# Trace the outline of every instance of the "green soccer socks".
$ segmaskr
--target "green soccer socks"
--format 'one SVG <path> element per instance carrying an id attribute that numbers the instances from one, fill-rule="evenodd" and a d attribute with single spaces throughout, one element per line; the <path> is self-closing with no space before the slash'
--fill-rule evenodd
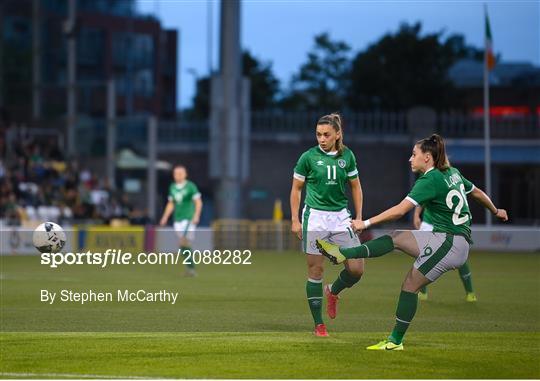
<path id="1" fill-rule="evenodd" d="M 458 270 L 460 278 L 467 293 L 472 293 L 474 292 L 472 284 L 471 271 L 467 260 Z"/>
<path id="2" fill-rule="evenodd" d="M 306 285 L 306 293 L 309 306 L 315 325 L 323 324 L 322 313 L 322 306 L 323 290 L 322 279 L 320 280 L 308 279 Z"/>
<path id="3" fill-rule="evenodd" d="M 345 269 L 343 269 L 336 279 L 332 284 L 331 289 L 331 293 L 334 295 L 338 295 L 343 289 L 353 287 L 362 277 L 358 277 L 351 274 Z"/>
<path id="4" fill-rule="evenodd" d="M 194 269 L 195 267 L 195 265 L 193 259 L 193 252 L 191 251 L 191 247 L 187 246 L 181 246 L 180 248 L 182 255 L 185 259 L 186 266 L 190 269 Z M 188 259 L 188 253 L 191 253 L 190 257 Z"/>
<path id="5" fill-rule="evenodd" d="M 357 258 L 368 258 L 379 257 L 384 255 L 394 250 L 394 246 L 392 238 L 388 235 L 385 235 L 378 238 L 356 247 L 350 248 L 340 248 L 340 252 L 348 259 Z"/>
<path id="6" fill-rule="evenodd" d="M 404 336 L 417 310 L 418 298 L 416 293 L 407 292 L 402 290 L 399 297 L 396 313 L 396 323 L 392 332 L 390 336 L 389 335 L 389 340 L 396 344 L 401 344 Z"/>

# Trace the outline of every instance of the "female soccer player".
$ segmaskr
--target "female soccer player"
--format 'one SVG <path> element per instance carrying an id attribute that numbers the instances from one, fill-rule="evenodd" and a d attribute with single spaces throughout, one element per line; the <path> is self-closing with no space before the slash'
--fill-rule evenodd
<path id="1" fill-rule="evenodd" d="M 364 221 L 358 220 L 352 221 L 352 227 L 356 230 L 364 230 L 371 226 L 400 218 L 417 205 L 422 205 L 432 216 L 433 232 L 400 230 L 394 232 L 353 248 L 341 248 L 331 243 L 317 239 L 317 245 L 321 253 L 326 256 L 335 264 L 354 258 L 369 258 L 382 256 L 397 248 L 417 259 L 405 278 L 398 301 L 396 315 L 396 323 L 392 332 L 387 339 L 368 347 L 369 350 L 403 350 L 402 339 L 415 314 L 417 307 L 417 292 L 423 286 L 435 281 L 445 272 L 461 267 L 467 259 L 471 240 L 471 232 L 470 228 L 471 216 L 467 202 L 467 193 L 503 221 L 508 221 L 507 212 L 503 209 L 498 209 L 487 195 L 462 176 L 456 168 L 450 167 L 443 140 L 439 135 L 434 134 L 430 137 L 419 141 L 415 145 L 409 160 L 413 172 L 418 172 L 422 175 L 418 178 L 408 196 L 397 205 L 376 216 Z"/>
<path id="2" fill-rule="evenodd" d="M 468 259 L 458 270 L 459 275 L 466 293 L 466 302 L 476 302 L 477 298 L 472 285 L 472 276 Z M 433 223 L 430 214 L 419 205 L 414 210 L 414 216 L 413 220 L 415 229 L 425 231 L 433 231 Z M 427 285 L 419 290 L 418 296 L 419 300 L 428 300 Z"/>
<path id="3" fill-rule="evenodd" d="M 171 214 L 174 212 L 174 228 L 180 240 L 180 250 L 185 257 L 191 249 L 191 245 L 194 239 L 195 229 L 199 222 L 202 209 L 202 205 L 201 195 L 197 187 L 194 183 L 187 179 L 187 169 L 182 165 L 176 165 L 173 170 L 173 176 L 174 182 L 169 186 L 168 202 L 165 208 L 160 222 L 160 226 L 165 226 Z M 197 276 L 192 258 L 185 262 L 187 267 L 185 275 L 189 277 Z"/>
<path id="4" fill-rule="evenodd" d="M 307 255 L 308 278 L 306 286 L 307 299 L 315 325 L 314 335 L 325 338 L 328 334 L 322 318 L 322 307 L 323 289 L 322 282 L 324 257 L 317 251 L 316 238 L 323 238 L 347 248 L 361 244 L 351 228 L 351 216 L 347 208 L 348 201 L 345 192 L 346 186 L 349 182 L 357 219 L 362 219 L 362 191 L 356 166 L 356 160 L 352 151 L 343 145 L 342 121 L 339 114 L 331 114 L 319 118 L 316 127 L 316 137 L 319 144 L 303 153 L 295 166 L 290 197 L 292 224 L 292 230 L 303 243 L 303 250 Z M 343 289 L 351 287 L 360 280 L 364 269 L 363 259 L 347 260 L 343 270 L 333 284 L 325 286 L 328 313 L 331 318 L 335 318 L 338 295 Z M 306 197 L 302 215 L 302 224 L 298 218 L 303 185 L 306 184 Z"/>

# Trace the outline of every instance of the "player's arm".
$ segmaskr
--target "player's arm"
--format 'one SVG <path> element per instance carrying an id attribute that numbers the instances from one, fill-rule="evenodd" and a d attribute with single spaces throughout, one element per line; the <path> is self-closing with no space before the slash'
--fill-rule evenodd
<path id="1" fill-rule="evenodd" d="M 420 229 L 421 222 L 422 222 L 421 218 L 421 214 L 423 210 L 422 206 L 418 205 L 420 206 L 415 207 L 413 217 L 413 224 L 415 229 Z"/>
<path id="2" fill-rule="evenodd" d="M 200 218 L 201 213 L 203 204 L 201 195 L 199 194 L 193 198 L 194 206 L 195 204 L 195 209 L 194 214 L 192 220 L 192 224 L 197 225 L 199 224 Z"/>
<path id="3" fill-rule="evenodd" d="M 435 197 L 436 195 L 435 189 L 430 178 L 424 177 L 420 177 L 415 183 L 412 189 L 409 193 L 407 197 L 398 204 L 376 216 L 364 221 L 359 220 L 355 220 L 351 223 L 354 230 L 363 230 L 372 225 L 378 224 L 399 219 L 416 206 L 422 205 Z"/>
<path id="4" fill-rule="evenodd" d="M 301 199 L 301 195 L 302 189 L 304 185 L 304 181 L 297 179 L 299 178 L 294 177 L 293 179 L 291 191 L 290 196 L 291 220 L 292 223 L 291 230 L 299 239 L 302 239 L 302 228 L 299 217 L 299 212 Z"/>
<path id="5" fill-rule="evenodd" d="M 491 212 L 495 216 L 499 219 L 503 221 L 508 221 L 508 216 L 506 210 L 497 208 L 487 194 L 479 188 L 475 187 L 473 183 L 466 178 L 460 173 L 463 183 L 463 189 L 466 195 L 470 195 L 475 201 L 479 203 Z"/>
<path id="6" fill-rule="evenodd" d="M 351 224 L 355 231 L 360 231 L 366 229 L 370 226 L 382 223 L 396 220 L 402 217 L 412 209 L 416 206 L 410 201 L 407 198 L 400 202 L 400 203 L 373 217 L 365 221 L 359 220 L 353 220 Z"/>
<path id="7" fill-rule="evenodd" d="M 360 181 L 358 177 L 348 180 L 351 187 L 351 193 L 355 210 L 355 218 L 362 220 L 363 197 L 363 193 Z"/>
<path id="8" fill-rule="evenodd" d="M 507 211 L 504 209 L 498 209 L 494 204 L 487 194 L 480 189 L 476 187 L 470 192 L 470 196 L 476 201 L 482 205 L 487 209 L 495 216 L 499 219 L 503 221 L 507 221 L 508 219 Z"/>
<path id="9" fill-rule="evenodd" d="M 169 200 L 166 205 L 161 219 L 160 222 L 160 226 L 164 226 L 166 225 L 168 220 L 174 209 L 174 204 L 172 200 Z"/>

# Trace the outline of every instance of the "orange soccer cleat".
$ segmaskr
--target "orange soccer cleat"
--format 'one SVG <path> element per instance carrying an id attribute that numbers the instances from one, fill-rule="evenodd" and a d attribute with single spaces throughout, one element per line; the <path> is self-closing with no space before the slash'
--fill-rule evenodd
<path id="1" fill-rule="evenodd" d="M 314 335 L 317 337 L 328 337 L 329 335 L 327 331 L 326 326 L 323 324 L 317 324 L 314 331 Z"/>
<path id="2" fill-rule="evenodd" d="M 324 288 L 324 292 L 326 297 L 327 305 L 327 312 L 328 316 L 332 319 L 336 319 L 335 318 L 337 314 L 337 303 L 339 299 L 339 297 L 340 296 L 332 294 L 330 285 L 326 285 Z"/>

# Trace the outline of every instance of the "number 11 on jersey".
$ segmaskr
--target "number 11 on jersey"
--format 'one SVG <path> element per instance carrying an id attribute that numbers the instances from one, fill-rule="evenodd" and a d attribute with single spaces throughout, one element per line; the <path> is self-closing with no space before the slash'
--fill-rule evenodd
<path id="1" fill-rule="evenodd" d="M 327 165 L 327 174 L 328 180 L 336 180 L 336 167 L 335 165 L 329 166 L 331 165 Z"/>

